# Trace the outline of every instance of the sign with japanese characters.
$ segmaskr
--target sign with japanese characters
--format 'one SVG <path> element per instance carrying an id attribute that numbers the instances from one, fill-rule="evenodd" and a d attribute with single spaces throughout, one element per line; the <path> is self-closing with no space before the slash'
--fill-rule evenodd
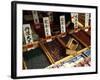
<path id="1" fill-rule="evenodd" d="M 50 26 L 49 17 L 44 17 L 43 20 L 44 25 L 45 35 L 46 37 L 51 36 L 51 31 Z"/>
<path id="2" fill-rule="evenodd" d="M 61 33 L 65 33 L 66 31 L 65 20 L 65 16 L 60 16 L 60 21 Z"/>
<path id="3" fill-rule="evenodd" d="M 85 13 L 85 27 L 89 27 L 89 13 Z"/>
<path id="4" fill-rule="evenodd" d="M 26 45 L 32 45 L 33 43 L 32 31 L 31 30 L 30 24 L 24 24 L 23 27 L 23 31 L 26 43 Z M 32 47 L 28 47 L 27 50 L 33 49 L 32 48 Z"/>
<path id="5" fill-rule="evenodd" d="M 32 11 L 34 22 L 35 25 L 37 29 L 40 28 L 40 24 L 38 15 L 37 11 Z"/>
<path id="6" fill-rule="evenodd" d="M 78 13 L 71 13 L 71 19 L 74 24 L 74 28 L 78 28 Z"/>

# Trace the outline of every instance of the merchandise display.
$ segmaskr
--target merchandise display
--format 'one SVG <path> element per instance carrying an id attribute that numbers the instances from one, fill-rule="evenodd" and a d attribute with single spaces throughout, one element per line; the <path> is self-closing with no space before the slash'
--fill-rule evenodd
<path id="1" fill-rule="evenodd" d="M 91 66 L 91 53 L 90 49 L 91 43 L 90 38 L 91 40 L 90 30 L 91 32 L 90 19 L 90 14 L 84 13 L 76 13 L 52 12 L 34 11 L 26 11 L 24 9 L 23 14 L 23 69 L 27 69 L 50 68 L 55 68 L 74 67 L 80 67 Z M 34 18 L 31 18 L 32 17 Z"/>

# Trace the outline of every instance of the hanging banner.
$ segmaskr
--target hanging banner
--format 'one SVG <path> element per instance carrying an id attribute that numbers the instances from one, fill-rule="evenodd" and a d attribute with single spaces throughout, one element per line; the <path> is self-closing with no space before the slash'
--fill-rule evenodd
<path id="1" fill-rule="evenodd" d="M 34 22 L 35 25 L 37 29 L 40 28 L 40 24 L 38 15 L 37 11 L 32 11 Z"/>
<path id="2" fill-rule="evenodd" d="M 65 16 L 60 16 L 60 21 L 61 33 L 65 33 L 66 31 L 65 20 Z"/>
<path id="3" fill-rule="evenodd" d="M 27 46 L 27 50 L 29 50 L 33 49 L 33 40 L 32 33 L 31 29 L 30 24 L 24 24 L 23 27 L 23 31 L 25 39 L 26 44 Z"/>
<path id="4" fill-rule="evenodd" d="M 51 31 L 50 26 L 49 17 L 43 17 L 43 20 L 45 33 L 46 38 L 50 37 L 51 35 Z M 48 41 L 49 41 L 49 40 L 48 39 Z"/>
<path id="5" fill-rule="evenodd" d="M 74 27 L 76 33 L 78 29 L 78 13 L 71 13 L 71 19 L 74 24 Z"/>

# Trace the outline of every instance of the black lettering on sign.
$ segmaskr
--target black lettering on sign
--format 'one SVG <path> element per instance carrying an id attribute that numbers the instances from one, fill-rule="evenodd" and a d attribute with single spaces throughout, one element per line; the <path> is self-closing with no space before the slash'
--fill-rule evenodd
<path id="1" fill-rule="evenodd" d="M 27 36 L 28 43 L 32 42 L 31 41 L 31 37 L 29 36 L 31 35 Z"/>
<path id="2" fill-rule="evenodd" d="M 25 33 L 26 35 L 30 35 L 29 27 L 26 27 L 25 29 Z"/>

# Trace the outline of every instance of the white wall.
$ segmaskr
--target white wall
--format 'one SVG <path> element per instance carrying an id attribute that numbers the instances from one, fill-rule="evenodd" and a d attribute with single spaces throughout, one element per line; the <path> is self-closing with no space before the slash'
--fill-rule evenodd
<path id="1" fill-rule="evenodd" d="M 10 67 L 11 69 L 11 47 L 10 49 L 11 45 L 11 10 L 10 12 L 11 8 L 11 4 L 10 4 L 12 0 L 0 0 L 0 80 L 11 80 L 10 75 L 11 71 Z M 55 3 L 74 4 L 92 5 L 99 6 L 99 9 L 100 9 L 99 2 L 100 4 L 100 0 L 31 0 L 29 1 L 40 2 L 46 2 Z M 57 80 L 55 79 L 62 80 L 100 80 L 100 71 L 99 74 L 83 75 L 71 76 L 55 77 L 47 78 L 43 78 L 41 79 L 44 80 Z M 99 56 L 99 60 L 97 61 L 100 61 L 100 54 L 99 54 L 100 50 L 99 48 L 98 56 Z M 38 78 L 37 78 L 33 79 L 35 80 L 42 80 Z M 98 16 L 99 20 L 97 21 L 100 21 L 100 16 Z M 100 36 L 99 38 L 98 42 L 99 41 L 100 41 Z M 98 28 L 100 25 L 100 24 L 98 24 Z M 32 79 L 26 79 L 28 80 L 32 80 Z M 24 1 L 28 1 L 26 0 L 21 0 Z M 100 64 L 99 62 L 99 66 L 100 68 Z M 99 10 L 99 15 L 100 13 L 100 12 Z M 98 30 L 100 29 L 99 27 Z M 100 30 L 99 33 L 100 35 Z M 100 42 L 97 43 L 99 44 Z"/>

